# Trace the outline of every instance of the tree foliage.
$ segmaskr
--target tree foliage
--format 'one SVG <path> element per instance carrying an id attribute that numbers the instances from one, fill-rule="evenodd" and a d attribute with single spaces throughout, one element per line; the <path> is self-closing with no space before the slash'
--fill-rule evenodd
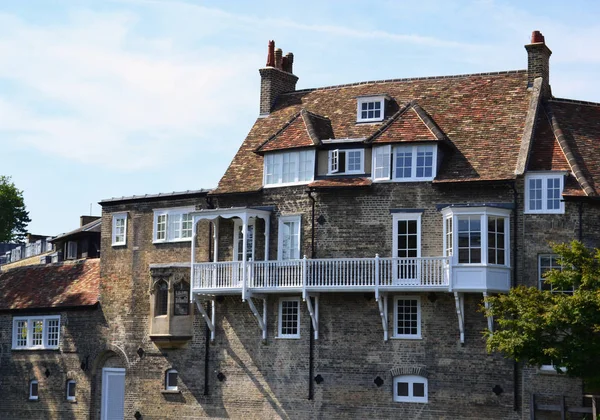
<path id="1" fill-rule="evenodd" d="M 18 190 L 12 181 L 10 177 L 4 176 L 0 176 L 0 242 L 18 242 L 22 241 L 27 233 L 26 226 L 31 221 L 25 207 L 22 191 Z"/>
<path id="2" fill-rule="evenodd" d="M 535 366 L 552 363 L 558 372 L 585 379 L 588 383 L 596 385 L 600 382 L 600 364 L 598 360 L 600 353 L 600 249 L 589 250 L 576 240 L 569 244 L 561 244 L 553 245 L 554 252 L 559 255 L 563 270 L 553 270 L 547 273 L 544 280 L 553 286 L 554 292 L 521 286 L 512 289 L 508 294 L 489 297 L 490 308 L 486 311 L 486 315 L 492 315 L 497 324 L 495 332 L 485 331 L 488 351 L 497 351 L 514 360 Z M 573 293 L 562 293 L 555 290 L 571 290 L 574 287 Z"/>

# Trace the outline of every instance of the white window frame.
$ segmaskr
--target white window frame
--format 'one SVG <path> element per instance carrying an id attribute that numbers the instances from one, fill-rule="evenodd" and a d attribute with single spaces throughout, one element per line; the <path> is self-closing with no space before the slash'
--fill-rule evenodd
<path id="1" fill-rule="evenodd" d="M 443 220 L 443 247 L 445 255 L 450 257 L 451 265 L 468 266 L 479 266 L 510 267 L 511 256 L 510 255 L 510 233 L 511 209 L 484 207 L 448 207 L 442 210 Z M 480 218 L 481 232 L 481 262 L 477 263 L 458 263 L 458 246 L 459 236 L 457 231 L 458 227 L 458 221 L 461 216 L 474 216 Z M 504 264 L 493 264 L 488 262 L 488 217 L 499 217 L 504 218 Z M 454 230 L 451 235 L 448 231 L 448 226 L 447 218 L 452 218 L 451 226 Z M 453 250 L 452 255 L 447 255 L 449 250 Z M 448 240 L 453 240 L 452 244 L 447 243 Z"/>
<path id="2" fill-rule="evenodd" d="M 564 214 L 565 210 L 564 206 L 564 202 L 562 199 L 562 194 L 564 190 L 564 186 L 565 172 L 535 172 L 526 174 L 525 179 L 525 208 L 524 212 L 528 214 Z M 548 209 L 548 181 L 552 179 L 559 179 L 559 209 Z M 532 209 L 530 205 L 530 199 L 531 193 L 529 184 L 531 180 L 541 180 L 541 187 L 542 191 L 541 202 L 541 209 Z"/>
<path id="3" fill-rule="evenodd" d="M 112 221 L 112 246 L 117 246 L 126 245 L 127 229 L 127 219 L 128 215 L 125 211 L 124 213 L 119 213 L 113 214 Z M 117 225 L 119 221 L 123 222 L 122 226 Z"/>
<path id="4" fill-rule="evenodd" d="M 397 182 L 431 181 L 437 176 L 437 144 L 415 144 L 413 145 L 400 145 L 393 148 L 392 170 L 393 176 L 393 180 Z M 419 148 L 428 148 L 432 153 L 432 173 L 430 177 L 423 176 L 421 177 L 417 176 L 417 154 Z M 410 151 L 411 155 L 411 175 L 408 177 L 398 177 L 396 171 L 398 155 L 399 151 Z"/>
<path id="5" fill-rule="evenodd" d="M 364 149 L 336 149 L 328 151 L 328 175 L 355 174 L 364 174 Z M 360 155 L 360 168 L 357 170 L 349 170 L 349 164 L 348 153 L 358 152 Z M 344 168 L 340 168 L 340 155 L 344 153 Z"/>
<path id="6" fill-rule="evenodd" d="M 75 241 L 67 241 L 65 244 L 65 259 L 70 260 L 78 259 L 77 258 L 77 242 Z"/>
<path id="7" fill-rule="evenodd" d="M 263 186 L 267 188 L 274 187 L 297 185 L 306 185 L 314 180 L 315 149 L 309 149 L 307 150 L 300 150 L 285 152 L 273 152 L 265 154 L 263 160 Z M 290 182 L 283 182 L 284 166 L 283 164 L 286 157 L 289 162 L 295 162 L 296 167 L 294 173 L 294 180 Z M 304 170 L 306 165 L 311 166 L 310 175 L 307 179 L 302 179 L 301 175 L 309 172 Z M 271 175 L 273 179 L 269 181 Z"/>
<path id="8" fill-rule="evenodd" d="M 29 395 L 28 399 L 31 401 L 37 401 L 39 398 L 39 381 L 36 379 L 32 379 L 34 380 L 30 380 L 29 385 Z M 37 392 L 34 396 L 33 393 L 33 384 L 37 385 Z"/>
<path id="9" fill-rule="evenodd" d="M 422 322 L 421 309 L 421 300 L 419 296 L 409 296 L 399 295 L 394 297 L 394 306 L 393 310 L 394 314 L 393 319 L 394 321 L 392 338 L 399 339 L 422 339 L 422 331 L 421 326 Z M 417 334 L 399 334 L 397 329 L 398 323 L 398 300 L 413 300 L 417 302 Z"/>
<path id="10" fill-rule="evenodd" d="M 185 242 L 190 242 L 193 236 L 193 217 L 191 221 L 192 225 L 189 236 L 183 237 L 184 230 L 183 227 L 184 222 L 183 220 L 183 216 L 195 211 L 195 207 L 180 207 L 178 208 L 154 209 L 153 230 L 153 243 Z M 179 236 L 174 238 L 170 230 L 170 219 L 176 216 L 180 216 L 179 225 Z M 165 216 L 164 234 L 164 238 L 158 238 L 158 233 L 159 217 Z M 185 229 L 186 232 L 189 229 Z"/>
<path id="11" fill-rule="evenodd" d="M 233 261 L 243 261 L 238 259 L 238 254 L 243 251 L 239 249 L 239 243 L 241 234 L 240 229 L 243 225 L 243 221 L 240 219 L 234 219 L 234 233 L 233 246 L 234 252 L 233 257 Z M 256 229 L 255 219 L 248 220 L 248 230 L 251 226 L 253 230 L 251 247 L 247 250 L 251 254 L 251 258 L 254 262 L 255 258 Z"/>
<path id="12" fill-rule="evenodd" d="M 417 258 L 421 258 L 421 240 L 422 236 L 421 225 L 421 221 L 422 213 L 395 213 L 392 215 L 393 223 L 393 236 L 392 241 L 393 257 L 397 257 L 398 253 L 398 243 L 397 239 L 398 235 L 398 221 L 406 221 L 417 220 Z"/>
<path id="13" fill-rule="evenodd" d="M 178 391 L 178 387 L 179 375 L 178 371 L 175 369 L 168 369 L 165 373 L 165 384 L 164 382 L 165 388 L 163 388 L 167 391 Z M 169 380 L 169 375 L 173 373 L 177 374 L 176 375 L 176 381 L 175 385 L 172 385 Z"/>
<path id="14" fill-rule="evenodd" d="M 403 402 L 426 403 L 428 402 L 428 379 L 424 377 L 416 375 L 403 375 L 394 377 L 393 382 L 393 400 L 396 402 Z M 422 397 L 414 396 L 414 389 L 412 385 L 416 383 L 423 384 L 424 386 L 424 396 Z M 398 396 L 398 387 L 399 383 L 408 383 L 408 396 Z"/>
<path id="15" fill-rule="evenodd" d="M 549 269 L 556 269 L 562 271 L 564 266 L 560 265 L 555 265 L 551 262 L 561 257 L 557 254 L 538 254 L 538 286 L 539 290 L 548 290 L 554 293 L 565 293 L 570 294 L 574 292 L 574 289 L 572 288 L 569 290 L 554 289 L 552 285 L 548 285 L 551 287 L 548 289 L 544 289 L 543 286 L 545 279 L 542 272 L 542 258 L 550 258 L 551 261 Z"/>
<path id="16" fill-rule="evenodd" d="M 278 338 L 291 339 L 300 339 L 300 333 L 301 303 L 301 299 L 298 297 L 283 297 L 279 299 L 278 310 Z M 297 334 L 282 334 L 283 322 L 283 318 L 282 320 L 283 312 L 283 302 L 297 302 L 297 315 L 296 326 Z"/>
<path id="17" fill-rule="evenodd" d="M 370 96 L 368 97 L 361 97 L 357 98 L 357 122 L 361 123 L 362 122 L 377 122 L 382 121 L 385 117 L 385 96 Z M 376 103 L 380 103 L 380 116 L 371 118 L 365 117 L 367 118 L 362 118 L 362 104 L 367 103 Z"/>
<path id="18" fill-rule="evenodd" d="M 288 216 L 280 216 L 278 223 L 278 259 L 283 260 L 284 254 L 283 250 L 284 238 L 284 233 L 283 224 L 290 222 L 296 222 L 298 227 L 296 233 L 298 237 L 298 248 L 294 250 L 294 255 L 290 255 L 289 260 L 300 259 L 300 255 L 302 247 L 302 220 L 301 215 L 290 215 Z"/>
<path id="19" fill-rule="evenodd" d="M 76 388 L 77 388 L 75 380 L 71 379 L 72 380 L 68 380 L 66 386 L 66 400 L 69 401 L 73 402 L 76 401 Z M 70 385 L 73 385 L 74 389 L 73 390 L 73 394 L 71 397 L 69 394 L 70 389 Z"/>
<path id="20" fill-rule="evenodd" d="M 386 145 L 382 146 L 377 146 L 373 147 L 372 152 L 372 181 L 389 181 L 391 176 L 392 152 L 391 145 Z M 378 171 L 381 171 L 381 175 L 378 176 Z"/>
<path id="21" fill-rule="evenodd" d="M 30 316 L 19 316 L 13 317 L 12 326 L 12 350 L 54 350 L 59 349 L 61 332 L 60 315 L 53 315 L 37 316 L 34 315 Z M 37 321 L 42 321 L 42 345 L 33 345 L 33 334 L 34 336 L 33 323 Z M 27 324 L 26 345 L 18 345 L 18 335 L 17 326 L 20 321 L 25 321 Z M 56 340 L 57 345 L 49 345 L 49 321 L 53 320 L 57 320 L 58 324 L 57 337 L 52 338 Z"/>

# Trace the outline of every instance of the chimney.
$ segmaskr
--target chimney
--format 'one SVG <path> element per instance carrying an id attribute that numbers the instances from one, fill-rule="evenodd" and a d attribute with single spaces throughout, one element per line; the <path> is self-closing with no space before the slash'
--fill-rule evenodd
<path id="1" fill-rule="evenodd" d="M 546 46 L 544 37 L 540 31 L 532 31 L 531 44 L 525 45 L 528 55 L 528 87 L 533 86 L 533 82 L 537 77 L 542 77 L 542 91 L 541 93 L 543 98 L 549 98 L 552 96 L 549 81 L 549 58 L 552 53 L 550 49 Z"/>
<path id="2" fill-rule="evenodd" d="M 80 227 L 84 227 L 83 226 L 96 220 L 100 219 L 100 216 L 91 216 L 83 215 L 81 216 L 80 217 Z"/>
<path id="3" fill-rule="evenodd" d="M 275 49 L 275 41 L 269 41 L 266 67 L 258 70 L 261 76 L 260 111 L 260 115 L 264 116 L 269 114 L 273 105 L 280 94 L 296 91 L 295 90 L 298 77 L 292 73 L 293 61 L 293 53 L 287 53 L 284 58 L 281 48 Z"/>

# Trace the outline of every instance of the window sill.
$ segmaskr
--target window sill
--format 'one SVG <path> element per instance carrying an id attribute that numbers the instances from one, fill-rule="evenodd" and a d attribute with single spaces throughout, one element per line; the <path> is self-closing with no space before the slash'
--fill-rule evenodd
<path id="1" fill-rule="evenodd" d="M 59 347 L 46 347 L 48 348 L 40 347 L 33 347 L 29 348 L 13 348 L 10 350 L 15 351 L 58 351 L 59 349 Z"/>
<path id="2" fill-rule="evenodd" d="M 299 335 L 297 336 L 276 336 L 275 339 L 287 340 L 288 339 L 296 340 L 302 338 Z"/>
<path id="3" fill-rule="evenodd" d="M 262 188 L 276 188 L 280 187 L 297 186 L 306 185 L 312 182 L 313 182 L 313 180 L 309 180 L 307 181 L 288 183 L 268 184 L 264 184 Z"/>
<path id="4" fill-rule="evenodd" d="M 379 119 L 360 120 L 358 120 L 356 121 L 356 125 L 363 125 L 372 124 L 370 125 L 378 124 L 384 121 L 385 118 L 381 118 Z"/>
<path id="5" fill-rule="evenodd" d="M 34 398 L 30 398 L 32 397 L 28 398 L 28 402 L 38 402 L 39 400 L 40 399 L 36 397 Z"/>
<path id="6" fill-rule="evenodd" d="M 396 340 L 422 340 L 422 336 L 419 334 L 420 335 L 408 336 L 392 336 L 389 338 Z"/>
<path id="7" fill-rule="evenodd" d="M 161 394 L 166 394 L 170 395 L 177 394 L 181 394 L 181 390 L 163 390 L 165 389 L 161 390 Z"/>
<path id="8" fill-rule="evenodd" d="M 156 245 L 159 244 L 181 243 L 184 242 L 191 242 L 191 238 L 184 238 L 184 239 L 164 240 L 153 240 L 153 242 L 152 243 Z"/>
<path id="9" fill-rule="evenodd" d="M 374 183 L 404 183 L 427 182 L 431 182 L 435 179 L 433 178 L 403 178 L 399 179 L 393 178 L 395 179 L 372 179 L 373 184 Z"/>
<path id="10" fill-rule="evenodd" d="M 124 247 L 128 244 L 124 243 L 112 243 L 111 246 L 114 247 Z"/>
<path id="11" fill-rule="evenodd" d="M 524 214 L 534 214 L 532 215 L 541 214 L 565 214 L 564 208 L 560 210 L 526 210 L 525 209 Z"/>
<path id="12" fill-rule="evenodd" d="M 75 404 L 77 403 L 77 399 L 75 398 L 73 399 L 69 399 L 65 400 L 67 401 L 67 403 Z"/>

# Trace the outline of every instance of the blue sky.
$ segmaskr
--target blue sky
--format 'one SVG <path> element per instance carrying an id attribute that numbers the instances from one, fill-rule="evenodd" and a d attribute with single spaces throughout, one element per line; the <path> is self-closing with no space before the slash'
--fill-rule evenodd
<path id="1" fill-rule="evenodd" d="M 299 76 L 298 89 L 377 79 L 473 73 L 527 68 L 524 45 L 529 42 L 532 30 L 541 30 L 552 53 L 550 81 L 555 96 L 600 102 L 600 2 L 590 1 L 401 1 L 203 1 L 137 0 L 89 1 L 43 0 L 11 1 L 0 1 L 0 175 L 9 175 L 22 191 L 32 220 L 29 231 L 52 236 L 76 228 L 81 214 L 101 214 L 97 202 L 105 198 L 215 187 L 257 116 L 259 101 L 259 68 L 265 65 L 268 39 L 275 39 L 277 47 L 295 54 L 294 73 Z"/>

